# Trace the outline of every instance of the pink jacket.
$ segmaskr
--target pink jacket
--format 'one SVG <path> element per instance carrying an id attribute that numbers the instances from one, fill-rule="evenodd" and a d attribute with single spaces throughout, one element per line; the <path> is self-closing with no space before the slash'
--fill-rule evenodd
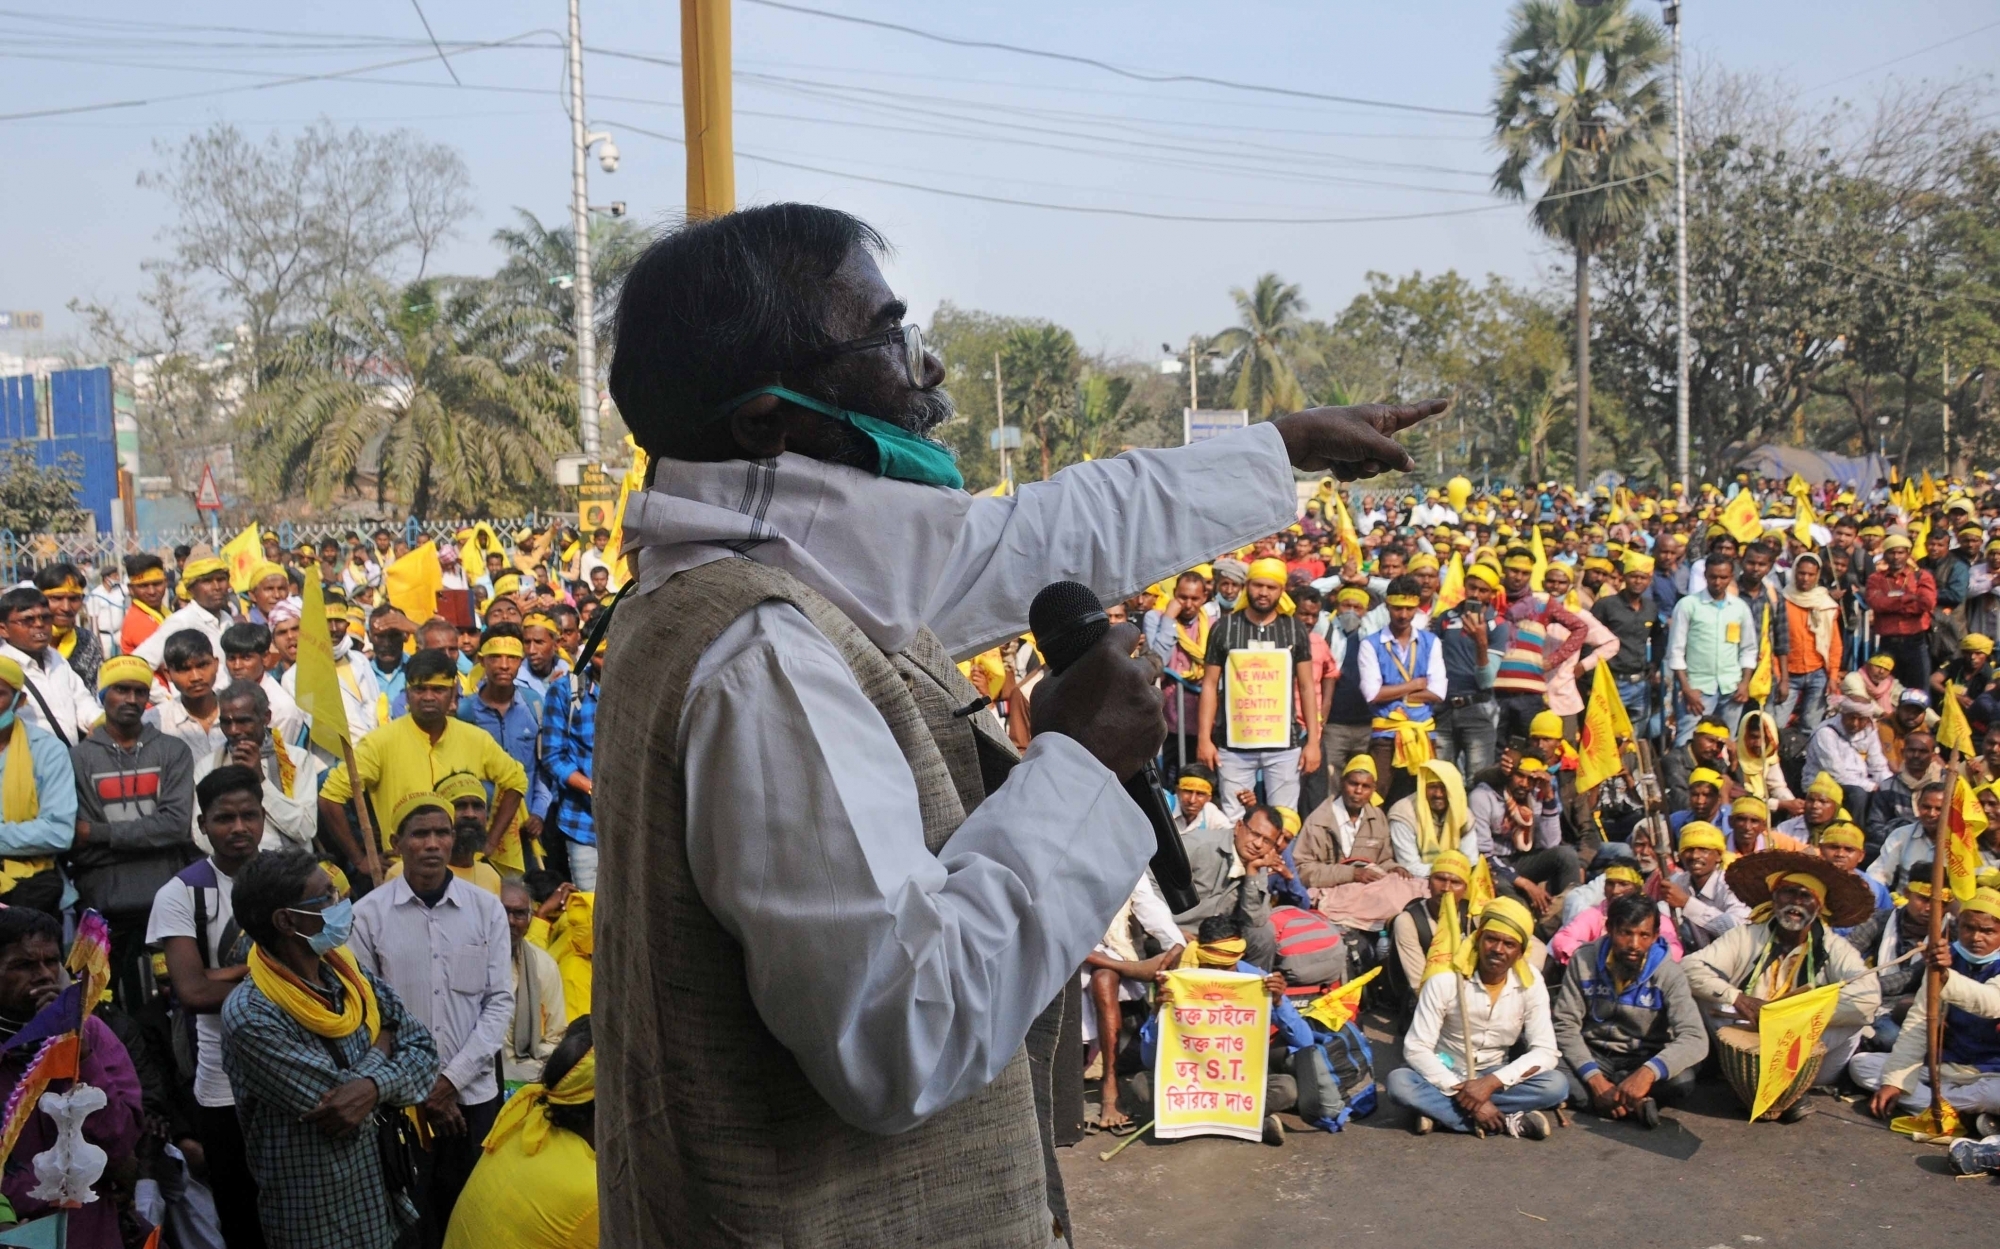
<path id="1" fill-rule="evenodd" d="M 1550 943 L 1550 949 L 1559 964 L 1566 966 L 1574 952 L 1582 946 L 1602 938 L 1605 932 L 1606 916 L 1605 903 L 1600 903 L 1579 914 L 1557 932 Z M 1663 901 L 1659 906 L 1661 917 L 1660 929 L 1668 944 L 1670 957 L 1677 962 L 1683 958 L 1683 949 L 1668 907 Z"/>

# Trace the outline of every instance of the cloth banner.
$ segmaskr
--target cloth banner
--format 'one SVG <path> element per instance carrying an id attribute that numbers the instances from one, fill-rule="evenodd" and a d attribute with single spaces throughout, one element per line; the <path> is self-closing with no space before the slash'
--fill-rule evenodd
<path id="1" fill-rule="evenodd" d="M 1245 649 L 1229 651 L 1226 664 L 1227 714 L 1227 747 L 1232 750 L 1286 749 L 1292 745 L 1292 696 L 1294 680 L 1291 649 Z"/>
<path id="2" fill-rule="evenodd" d="M 1263 977 L 1244 973 L 1192 969 L 1167 972 L 1167 987 L 1172 1003 L 1162 1008 L 1154 1086 L 1156 1090 L 1154 1137 L 1164 1140 L 1199 1135 L 1224 1135 L 1255 1142 L 1261 1140 L 1268 1065 L 1270 1006 Z"/>
<path id="3" fill-rule="evenodd" d="M 1989 825 L 1982 806 L 1963 774 L 1956 778 L 1955 792 L 1947 810 L 1947 836 L 1945 840 L 1945 859 L 1948 887 L 1957 899 L 1970 899 L 1977 888 L 1977 874 L 1985 863 L 1978 843 Z M 1946 703 L 1954 703 L 1948 688 Z"/>
<path id="4" fill-rule="evenodd" d="M 1842 984 L 1835 983 L 1765 1004 L 1759 1012 L 1761 1073 L 1750 1117 L 1754 1123 L 1793 1082 L 1834 1013 Z"/>
<path id="5" fill-rule="evenodd" d="M 251 587 L 250 574 L 257 565 L 266 560 L 259 525 L 253 522 L 222 547 L 219 556 L 224 561 L 230 576 L 232 588 L 236 593 L 247 593 Z"/>

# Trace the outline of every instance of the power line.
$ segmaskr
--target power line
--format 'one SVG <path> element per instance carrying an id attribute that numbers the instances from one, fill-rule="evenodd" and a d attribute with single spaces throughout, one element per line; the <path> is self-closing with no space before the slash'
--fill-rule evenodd
<path id="1" fill-rule="evenodd" d="M 1920 48 L 1910 52 L 1835 78 L 1806 89 L 1801 95 L 1810 95 L 1827 88 L 1902 62 L 1996 28 L 2000 26 L 2000 21 L 1995 21 L 1974 29 Z"/>
<path id="2" fill-rule="evenodd" d="M 455 85 L 462 85 L 458 75 L 441 47 L 421 6 L 420 0 L 410 0 L 439 59 L 447 69 Z"/>
<path id="3" fill-rule="evenodd" d="M 746 0 L 755 5 L 872 28 L 892 31 L 951 46 L 1002 51 L 1020 55 L 1087 66 L 1126 78 L 1151 83 L 1187 82 L 1252 92 L 1351 105 L 1448 116 L 1487 118 L 1482 112 L 1333 95 L 1190 74 L 1161 74 L 1130 70 L 1093 58 L 993 41 L 958 38 L 895 23 L 800 6 L 775 0 Z"/>

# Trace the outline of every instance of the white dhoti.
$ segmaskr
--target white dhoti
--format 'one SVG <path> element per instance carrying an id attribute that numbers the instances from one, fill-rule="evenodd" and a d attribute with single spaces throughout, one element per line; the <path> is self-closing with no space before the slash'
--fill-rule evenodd
<path id="1" fill-rule="evenodd" d="M 1941 1072 L 1944 1100 L 1964 1116 L 1980 1113 L 2000 1113 L 2000 1073 L 1970 1073 L 1965 1068 L 1947 1068 Z M 1873 1093 L 1880 1088 L 1884 1071 L 1893 1058 L 1884 1052 L 1854 1055 L 1849 1068 L 1856 1084 Z M 1927 1069 L 1919 1067 L 1909 1088 L 1898 1103 L 1903 1110 L 1914 1113 L 1928 1110 L 1931 1100 Z"/>

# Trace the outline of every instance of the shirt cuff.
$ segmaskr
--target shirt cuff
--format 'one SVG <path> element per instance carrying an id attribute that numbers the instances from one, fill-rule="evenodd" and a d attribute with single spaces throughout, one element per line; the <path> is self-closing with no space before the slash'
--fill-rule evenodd
<path id="1" fill-rule="evenodd" d="M 1667 1067 L 1658 1055 L 1643 1064 L 1653 1070 L 1657 1081 L 1665 1081 L 1670 1077 Z"/>
<path id="2" fill-rule="evenodd" d="M 1595 1075 L 1602 1073 L 1602 1066 L 1592 1059 L 1584 1063 L 1578 1069 L 1578 1074 L 1580 1078 L 1586 1081 Z"/>

